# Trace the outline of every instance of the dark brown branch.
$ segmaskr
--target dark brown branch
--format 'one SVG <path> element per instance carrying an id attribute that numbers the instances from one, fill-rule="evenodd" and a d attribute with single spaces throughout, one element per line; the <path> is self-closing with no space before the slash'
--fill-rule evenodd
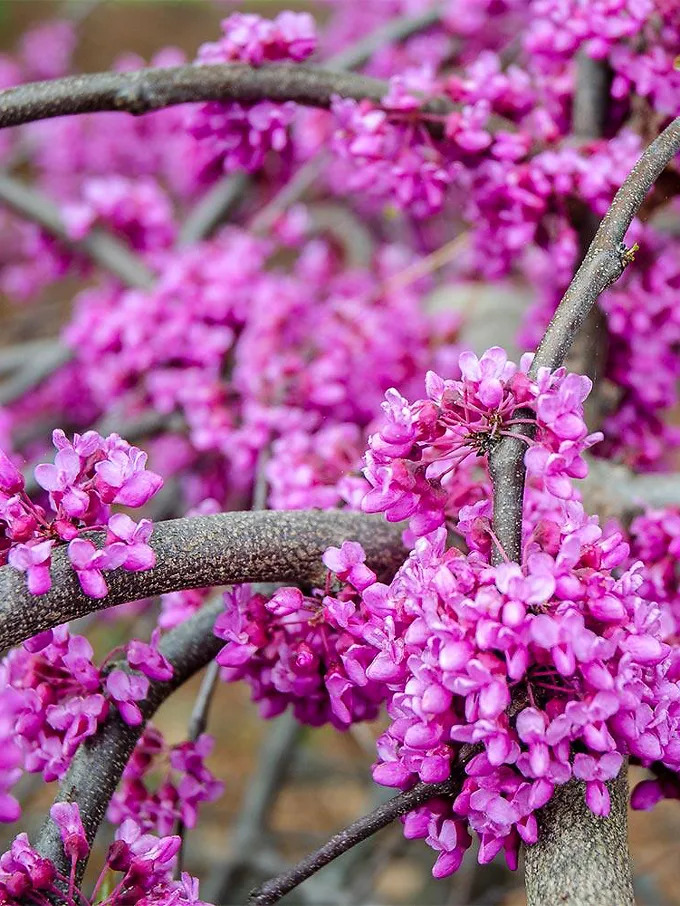
<path id="1" fill-rule="evenodd" d="M 678 117 L 647 148 L 618 191 L 590 246 L 589 250 L 560 303 L 538 347 L 532 368 L 533 375 L 543 366 L 553 370 L 561 366 L 574 337 L 601 293 L 620 277 L 628 262 L 623 243 L 627 231 L 634 217 L 642 205 L 648 192 L 667 166 L 680 151 L 680 117 Z"/>
<path id="2" fill-rule="evenodd" d="M 0 92 L 0 128 L 61 116 L 104 111 L 118 111 L 138 115 L 182 103 L 231 100 L 246 103 L 253 103 L 266 99 L 277 102 L 293 101 L 308 106 L 328 108 L 334 95 L 360 100 L 366 98 L 378 104 L 388 91 L 388 83 L 366 76 L 300 65 L 276 64 L 256 68 L 243 64 L 218 64 L 214 65 L 190 65 L 168 68 L 149 68 L 128 72 L 106 72 L 73 76 L 42 82 L 29 83 Z M 428 109 L 442 110 L 442 104 L 438 102 Z"/>
<path id="3" fill-rule="evenodd" d="M 70 237 L 57 208 L 49 200 L 14 177 L 0 174 L 0 203 L 6 205 L 17 213 L 36 223 L 70 247 L 83 252 L 94 262 L 118 278 L 126 285 L 146 289 L 152 285 L 154 277 L 143 262 L 115 237 L 97 228 L 81 239 L 75 240 Z M 0 109 L 2 105 L 2 92 L 0 92 Z M 47 85 L 52 83 L 40 83 Z"/>
<path id="4" fill-rule="evenodd" d="M 0 567 L 0 649 L 16 644 L 48 628 L 110 606 L 182 589 L 249 582 L 320 582 L 325 574 L 321 556 L 326 548 L 348 539 L 359 541 L 365 548 L 369 565 L 384 578 L 390 579 L 406 555 L 401 540 L 401 528 L 378 517 L 343 511 L 292 511 L 288 512 L 235 512 L 170 520 L 156 525 L 151 542 L 158 558 L 154 569 L 139 574 L 116 569 L 106 574 L 110 593 L 99 601 L 83 594 L 63 547 L 54 554 L 52 571 L 53 587 L 46 595 L 34 596 L 28 592 L 24 575 L 9 566 Z"/>
<path id="5" fill-rule="evenodd" d="M 212 631 L 216 617 L 224 610 L 220 599 L 205 606 L 191 618 L 168 633 L 161 642 L 160 649 L 174 667 L 174 677 L 168 682 L 152 682 L 147 697 L 140 705 L 144 721 L 139 727 L 129 727 L 114 709 L 95 736 L 80 746 L 60 787 L 57 801 L 77 802 L 88 841 L 92 843 L 124 769 L 147 722 L 166 698 L 214 658 L 224 644 Z M 65 857 L 58 831 L 51 819 L 46 820 L 35 847 L 42 855 L 51 859 L 59 871 L 68 875 L 70 860 Z M 83 860 L 79 865 L 78 880 L 82 879 L 87 860 Z"/>
<path id="6" fill-rule="evenodd" d="M 399 794 L 335 835 L 317 850 L 304 858 L 293 867 L 255 889 L 250 895 L 249 906 L 271 906 L 313 874 L 364 840 L 375 834 L 393 821 L 433 799 L 457 794 L 465 777 L 464 766 L 477 751 L 478 747 L 464 746 L 460 758 L 454 767 L 450 778 L 444 782 L 430 784 L 420 783 L 408 791 Z"/>

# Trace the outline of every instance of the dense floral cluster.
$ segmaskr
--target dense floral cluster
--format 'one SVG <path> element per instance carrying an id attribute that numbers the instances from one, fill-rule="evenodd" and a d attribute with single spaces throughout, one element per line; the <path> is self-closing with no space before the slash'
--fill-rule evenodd
<path id="1" fill-rule="evenodd" d="M 70 439 L 58 428 L 52 435 L 56 452 L 54 464 L 45 463 L 35 466 L 35 479 L 40 488 L 48 492 L 51 512 L 33 502 L 26 492 L 24 478 L 8 456 L 0 450 L 0 561 L 26 573 L 29 590 L 34 594 L 45 594 L 51 587 L 50 565 L 53 550 L 59 543 L 68 542 L 67 554 L 84 592 L 92 598 L 103 598 L 108 592 L 103 572 L 120 567 L 132 571 L 147 570 L 155 564 L 155 555 L 148 543 L 153 527 L 150 520 L 144 518 L 137 524 L 125 513 L 111 513 L 112 504 L 135 508 L 145 505 L 162 486 L 161 476 L 146 469 L 147 455 L 114 433 L 105 438 L 93 430 Z M 81 533 L 97 528 L 106 530 L 105 542 L 99 548 Z"/>
<path id="2" fill-rule="evenodd" d="M 366 512 L 384 512 L 391 522 L 411 517 L 411 529 L 418 535 L 427 534 L 445 521 L 448 502 L 447 481 L 469 457 L 487 455 L 502 436 L 520 436 L 529 446 L 527 466 L 544 476 L 547 492 L 561 499 L 569 499 L 573 493 L 570 478 L 585 477 L 586 467 L 581 454 L 602 436 L 588 433 L 582 417 L 582 404 L 592 386 L 588 378 L 540 368 L 535 381 L 528 376 L 532 355 L 525 355 L 518 370 L 502 348 L 494 346 L 479 358 L 469 351 L 459 357 L 461 380 L 445 380 L 429 371 L 426 382 L 428 398 L 410 405 L 395 389 L 389 390 L 383 407 L 386 419 L 378 432 L 371 437 L 365 473 L 372 488 L 361 502 Z M 524 436 L 524 426 L 535 428 L 533 439 Z"/>
<path id="3" fill-rule="evenodd" d="M 0 821 L 14 821 L 19 815 L 18 803 L 9 792 L 24 772 L 40 773 L 47 782 L 63 777 L 79 745 L 95 734 L 114 705 L 127 725 L 139 726 L 143 720 L 140 704 L 146 698 L 151 681 L 164 681 L 173 677 L 173 668 L 159 649 L 157 632 L 148 643 L 133 638 L 125 647 L 126 662 L 111 661 L 116 649 L 98 666 L 94 663 L 94 652 L 87 639 L 62 626 L 42 633 L 7 654 L 0 664 L 0 737 L 4 754 L 0 772 Z M 188 793 L 187 808 L 201 798 L 195 786 Z M 205 780 L 198 772 L 185 768 L 188 773 Z M 188 780 L 180 790 L 192 785 Z"/>
<path id="4" fill-rule="evenodd" d="M 212 751 L 213 738 L 206 734 L 201 734 L 195 742 L 188 741 L 169 747 L 159 730 L 148 724 L 123 772 L 120 789 L 113 796 L 108 811 L 108 819 L 117 826 L 132 818 L 144 833 L 170 834 L 179 822 L 189 828 L 195 827 L 199 803 L 213 801 L 222 794 L 223 784 L 216 780 L 204 762 Z M 163 780 L 154 786 L 152 782 L 153 773 L 163 771 Z"/>
<path id="5" fill-rule="evenodd" d="M 116 838 L 109 848 L 104 867 L 91 896 L 87 897 L 73 882 L 76 862 L 89 853 L 89 846 L 81 820 L 78 805 L 60 802 L 52 807 L 50 815 L 59 832 L 65 852 L 73 867 L 70 877 L 61 876 L 50 861 L 42 857 L 31 846 L 26 834 L 22 833 L 15 839 L 10 850 L 0 857 L 0 902 L 13 906 L 21 902 L 49 903 L 56 897 L 67 906 L 96 903 L 100 906 L 128 906 L 133 903 L 145 906 L 209 906 L 198 897 L 198 881 L 183 871 L 180 880 L 173 880 L 173 871 L 181 840 L 177 835 L 157 837 L 144 833 L 132 819 L 125 820 L 116 833 Z M 103 891 L 104 883 L 111 872 L 118 874 L 109 894 Z"/>
<path id="6" fill-rule="evenodd" d="M 114 402 L 134 418 L 145 405 L 160 413 L 180 412 L 186 421 L 191 447 L 182 436 L 155 453 L 167 476 L 209 454 L 219 454 L 221 469 L 190 496 L 192 506 L 211 496 L 223 500 L 251 485 L 260 451 L 278 437 L 268 469 L 279 506 L 318 506 L 317 484 L 328 488 L 327 495 L 338 497 L 331 487 L 349 467 L 358 468 L 365 439 L 362 430 L 374 417 L 382 394 L 396 377 L 403 388 L 419 392 L 426 367 L 451 368 L 459 320 L 451 314 L 430 315 L 417 309 L 417 287 L 389 285 L 411 262 L 402 249 L 387 245 L 376 254 L 372 272 L 368 268 L 344 269 L 328 243 L 312 239 L 302 249 L 292 273 L 265 269 L 270 243 L 235 229 L 226 229 L 210 243 L 197 244 L 178 254 L 152 290 L 87 289 L 77 297 L 75 315 L 65 334 L 81 366 L 80 375 L 102 409 Z M 302 446 L 323 450 L 324 468 L 295 490 L 303 475 L 288 460 Z M 372 383 L 367 386 L 362 373 L 369 367 Z"/>
<path id="7" fill-rule="evenodd" d="M 537 815 L 557 786 L 574 777 L 584 781 L 588 806 L 598 815 L 608 814 L 610 781 L 626 759 L 654 770 L 633 792 L 633 806 L 650 808 L 659 798 L 680 798 L 679 515 L 667 509 L 638 516 L 626 537 L 586 514 L 573 479 L 584 478 L 585 454 L 603 436 L 588 433 L 582 407 L 590 380 L 564 371 L 531 371 L 531 355 L 515 366 L 499 346 L 478 357 L 465 350 L 464 321 L 448 304 L 435 308 L 431 290 L 521 279 L 535 297 L 519 339 L 533 349 L 564 290 L 591 232 L 644 146 L 680 110 L 680 17 L 676 0 L 446 0 L 428 26 L 372 52 L 365 73 L 386 80 L 373 100 L 333 96 L 329 109 L 309 110 L 294 102 L 209 103 L 158 110 L 141 118 L 118 113 L 59 118 L 0 133 L 0 160 L 8 171 L 17 165 L 55 202 L 66 240 L 10 210 L 0 210 L 0 290 L 14 301 L 31 301 L 65 276 L 88 280 L 61 335 L 71 361 L 10 394 L 0 412 L 0 564 L 21 571 L 38 596 L 51 588 L 50 560 L 61 544 L 87 596 L 107 595 L 106 571 L 154 566 L 150 522 L 114 508 L 143 508 L 163 483 L 146 467 L 146 454 L 116 435 L 86 429 L 102 420 L 134 426 L 155 466 L 172 483 L 168 515 L 214 513 L 263 503 L 272 508 L 350 508 L 410 522 L 404 537 L 413 552 L 389 585 L 378 583 L 359 545 L 348 541 L 324 554 L 325 587 L 309 590 L 232 588 L 214 630 L 225 644 L 218 658 L 225 681 L 246 680 L 263 715 L 270 718 L 290 706 L 301 722 L 345 729 L 386 707 L 391 722 L 379 741 L 375 780 L 388 787 L 448 779 L 453 764 L 464 762 L 464 783 L 455 799 L 432 801 L 404 818 L 407 838 L 422 838 L 438 853 L 434 874 L 444 877 L 459 867 L 474 832 L 486 862 L 502 850 L 514 868 L 520 843 L 535 842 Z M 96 662 L 90 641 L 64 625 L 31 639 L 0 663 L 0 821 L 20 816 L 13 790 L 23 771 L 62 778 L 78 749 L 114 711 L 141 732 L 151 682 L 167 682 L 174 670 L 162 654 L 159 630 Z M 25 834 L 0 858 L 0 902 L 201 905 L 196 880 L 173 880 L 178 822 L 192 827 L 199 807 L 222 790 L 204 760 L 211 754 L 211 737 L 171 745 L 146 725 L 110 805 L 107 817 L 119 827 L 98 884 L 89 898 L 31 847 Z M 677 163 L 626 238 L 639 247 L 634 267 L 601 298 L 607 378 L 616 390 L 602 423 L 605 438 L 594 453 L 653 470 L 674 463 L 680 433 L 673 423 L 680 371 L 678 239 L 667 215 L 677 214 Z M 342 0 L 320 34 L 308 13 L 234 14 L 223 20 L 221 39 L 200 46 L 194 66 L 332 60 L 373 29 L 430 9 L 431 0 Z M 501 437 L 516 436 L 527 446 L 521 563 L 509 563 L 493 530 L 488 457 Z M 51 22 L 29 31 L 14 56 L 0 55 L 0 88 L 68 73 L 77 35 L 73 23 Z M 79 241 L 109 231 L 139 262 L 129 283 L 89 259 Z M 580 68 L 593 62 L 609 73 L 589 135 L 578 135 Z M 73 867 L 89 850 L 76 804 L 58 803 L 51 812 Z M 161 596 L 158 629 L 171 629 L 196 612 L 212 593 L 200 588 Z M 194 242 L 184 234 L 211 192 L 227 186 L 232 200 Z M 45 452 L 35 427 L 69 425 L 54 432 L 55 462 L 35 467 L 36 494 L 17 467 Z M 185 63 L 184 52 L 161 49 L 150 61 L 157 68 Z M 249 174 L 249 195 L 241 198 L 223 176 L 244 169 Z M 301 204 L 296 182 L 309 165 L 316 175 Z M 130 54 L 115 61 L 116 71 L 136 70 L 146 62 Z"/>
<path id="8" fill-rule="evenodd" d="M 346 541 L 341 549 L 329 548 L 323 562 L 339 579 L 337 591 L 330 574 L 326 589 L 315 596 L 305 596 L 298 588 L 282 588 L 269 599 L 244 587 L 225 594 L 225 612 L 216 620 L 215 633 L 227 643 L 217 657 L 225 681 L 247 680 L 263 717 L 274 717 L 291 704 L 297 719 L 312 726 L 330 723 L 339 729 L 346 729 L 357 721 L 376 718 L 386 690 L 379 684 L 360 683 L 371 651 L 361 637 L 361 623 L 354 618 L 360 592 L 377 577 L 364 564 L 365 557 L 359 545 Z"/>
<path id="9" fill-rule="evenodd" d="M 533 541 L 525 549 L 525 567 L 507 563 L 493 568 L 477 551 L 466 557 L 455 549 L 445 550 L 443 531 L 419 542 L 409 561 L 381 598 L 372 589 L 367 602 L 376 627 L 394 619 L 401 645 L 384 645 L 366 673 L 387 681 L 393 691 L 387 708 L 393 722 L 378 744 L 379 760 L 373 775 L 378 782 L 406 788 L 416 780 L 445 780 L 464 744 L 483 747 L 465 766 L 466 778 L 457 799 L 422 808 L 406 820 L 406 836 L 421 836 L 440 853 L 434 873 L 441 876 L 457 869 L 473 830 L 481 837 L 480 861 L 488 861 L 503 847 L 513 868 L 521 841 L 531 844 L 537 839 L 536 811 L 551 797 L 555 787 L 573 777 L 586 781 L 586 802 L 597 815 L 609 813 L 609 795 L 604 782 L 618 775 L 624 753 L 647 766 L 659 761 L 676 773 L 680 766 L 677 739 L 680 694 L 677 654 L 663 609 L 638 595 L 643 580 L 637 565 L 616 578 L 613 570 L 625 562 L 628 548 L 617 534 L 605 538 L 597 525 L 583 516 L 581 523 L 562 532 L 552 523 L 553 551 Z"/>
<path id="10" fill-rule="evenodd" d="M 215 102 L 199 106 L 188 122 L 189 132 L 202 142 L 205 156 L 204 167 L 207 173 L 240 169 L 254 171 L 260 168 L 270 150 L 281 153 L 289 146 L 288 128 L 296 116 L 296 104 L 289 102 L 278 104 L 266 100 L 250 105 Z M 316 45 L 316 27 L 311 14 L 284 11 L 271 21 L 256 15 L 234 14 L 222 21 L 223 37 L 221 41 L 205 44 L 200 48 L 196 62 L 201 65 L 229 62 L 242 62 L 257 66 L 269 62 L 291 61 L 300 62 L 314 52 Z"/>
<path id="11" fill-rule="evenodd" d="M 668 600 L 669 536 L 678 531 L 672 516 L 644 517 L 633 529 L 651 566 L 630 562 L 628 546 L 618 532 L 603 533 L 594 517 L 587 517 L 570 482 L 586 473 L 581 453 L 596 437 L 587 435 L 581 408 L 590 385 L 575 375 L 539 373 L 535 383 L 508 362 L 502 350 L 493 349 L 480 358 L 461 355 L 462 381 L 445 383 L 433 375 L 428 380 L 428 399 L 410 406 L 388 393 L 389 424 L 371 439 L 367 472 L 374 488 L 364 500 L 365 509 L 381 509 L 394 519 L 409 516 L 424 536 L 390 586 L 368 585 L 361 600 L 366 626 L 363 637 L 379 651 L 365 670 L 366 682 L 387 683 L 391 726 L 379 741 L 375 779 L 390 786 L 409 787 L 417 780 L 433 782 L 446 779 L 465 746 L 482 746 L 465 765 L 466 778 L 456 799 L 425 806 L 406 818 L 405 831 L 408 837 L 424 837 L 439 854 L 434 871 L 438 877 L 456 870 L 475 830 L 481 840 L 480 861 L 490 860 L 502 848 L 514 868 L 520 843 L 537 840 L 536 810 L 546 803 L 557 785 L 575 777 L 586 782 L 586 802 L 597 815 L 609 813 L 609 795 L 604 782 L 617 776 L 624 754 L 643 765 L 668 768 L 664 781 L 645 781 L 633 799 L 638 808 L 663 795 L 678 796 L 671 779 L 680 767 L 677 733 L 680 716 L 680 670 L 672 613 L 663 602 Z M 526 460 L 529 471 L 522 564 L 489 562 L 492 536 L 487 502 L 460 509 L 456 526 L 470 554 L 446 546 L 446 530 L 437 527 L 446 512 L 446 472 L 471 455 L 487 453 L 495 435 L 511 432 L 513 413 L 518 406 L 536 421 Z"/>

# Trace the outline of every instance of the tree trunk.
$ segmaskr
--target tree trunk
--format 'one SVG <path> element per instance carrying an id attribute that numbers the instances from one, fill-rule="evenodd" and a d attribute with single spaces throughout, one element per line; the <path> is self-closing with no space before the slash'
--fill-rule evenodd
<path id="1" fill-rule="evenodd" d="M 526 850 L 525 875 L 528 906 L 634 906 L 631 868 L 627 830 L 628 786 L 625 764 L 620 775 L 608 785 L 611 798 L 611 812 L 607 818 L 596 817 L 587 807 L 584 796 L 584 783 L 572 781 L 558 789 L 539 817 L 539 841 Z"/>

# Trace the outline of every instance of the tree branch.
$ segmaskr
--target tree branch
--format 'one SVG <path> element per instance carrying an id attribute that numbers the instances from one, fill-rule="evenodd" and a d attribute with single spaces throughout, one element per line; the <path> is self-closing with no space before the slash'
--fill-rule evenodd
<path id="1" fill-rule="evenodd" d="M 95 736 L 80 746 L 62 783 L 56 801 L 77 802 L 88 841 L 92 844 L 123 771 L 147 722 L 166 698 L 215 657 L 225 643 L 213 634 L 213 627 L 216 617 L 224 610 L 221 599 L 206 605 L 192 617 L 168 633 L 160 642 L 160 650 L 174 667 L 173 678 L 167 682 L 152 681 L 146 699 L 139 703 L 144 722 L 136 727 L 130 727 L 121 719 L 115 708 Z M 71 860 L 66 858 L 57 827 L 49 817 L 44 824 L 35 848 L 44 856 L 52 860 L 59 871 L 68 875 Z M 87 858 L 79 863 L 77 881 L 81 880 L 87 863 Z"/>
<path id="2" fill-rule="evenodd" d="M 150 542 L 156 553 L 157 563 L 153 569 L 136 573 L 118 569 L 107 572 L 108 596 L 99 600 L 88 597 L 81 590 L 64 548 L 57 550 L 53 558 L 52 575 L 53 587 L 46 595 L 34 596 L 27 589 L 24 575 L 8 565 L 0 568 L 0 649 L 16 644 L 48 628 L 114 605 L 182 589 L 249 582 L 321 583 L 326 572 L 320 558 L 326 548 L 348 539 L 359 541 L 366 551 L 368 564 L 382 577 L 389 580 L 406 556 L 401 539 L 401 526 L 386 522 L 383 518 L 345 511 L 234 512 L 169 520 L 157 524 Z"/>
<path id="3" fill-rule="evenodd" d="M 542 813 L 543 834 L 527 854 L 526 881 L 530 906 L 548 906 L 557 901 L 579 906 L 616 902 L 626 906 L 632 902 L 632 885 L 625 816 L 620 803 L 605 822 L 586 814 L 582 785 L 572 784 L 559 790 Z M 653 184 L 680 149 L 680 118 L 676 118 L 646 150 L 618 191 L 589 248 L 556 311 L 535 354 L 530 373 L 534 377 L 542 366 L 554 370 L 562 365 L 576 335 L 583 325 L 601 293 L 619 277 L 630 260 L 623 242 L 627 230 Z M 494 530 L 508 557 L 520 563 L 525 472 L 523 442 L 506 436 L 500 441 L 490 457 L 490 469 L 494 490 Z M 593 121 L 596 112 L 592 103 L 581 119 Z M 624 770 L 616 783 L 626 785 Z M 520 432 L 529 435 L 530 427 L 521 426 Z M 568 853 L 568 866 L 563 862 Z M 617 851 L 609 849 L 613 842 Z"/>
<path id="4" fill-rule="evenodd" d="M 553 370 L 561 366 L 575 336 L 602 292 L 619 278 L 628 262 L 623 240 L 632 220 L 644 201 L 646 194 L 667 165 L 680 150 L 680 117 L 674 120 L 645 151 L 616 194 L 608 212 L 601 223 L 584 259 L 576 273 L 550 322 L 536 352 L 530 373 L 535 376 L 539 368 L 548 367 Z M 506 437 L 501 440 L 490 455 L 489 466 L 494 487 L 494 526 L 496 534 L 510 559 L 519 561 L 521 552 L 521 532 L 525 469 L 524 464 L 525 443 Z"/>
<path id="5" fill-rule="evenodd" d="M 395 18 L 371 32 L 355 44 L 333 55 L 325 64 L 326 68 L 333 70 L 349 70 L 357 68 L 368 62 L 376 51 L 387 45 L 400 42 L 414 34 L 424 30 L 435 23 L 440 19 L 442 10 L 436 6 L 418 15 Z"/>
<path id="6" fill-rule="evenodd" d="M 328 108 L 334 95 L 357 100 L 367 99 L 379 104 L 389 89 L 388 82 L 367 76 L 302 65 L 272 64 L 258 68 L 238 63 L 207 65 L 188 65 L 164 68 L 146 68 L 128 72 L 108 72 L 71 76 L 44 82 L 28 83 L 0 92 L 0 128 L 61 116 L 104 111 L 117 111 L 139 115 L 167 107 L 191 102 L 226 101 L 253 103 L 266 99 L 277 102 L 293 101 L 306 106 Z M 453 108 L 444 100 L 435 100 L 425 106 L 431 112 L 443 112 Z"/>
<path id="7" fill-rule="evenodd" d="M 144 289 L 149 289 L 154 280 L 153 275 L 142 261 L 115 237 L 98 228 L 94 229 L 81 239 L 75 240 L 70 237 L 58 210 L 51 201 L 34 190 L 26 186 L 19 180 L 4 174 L 0 174 L 0 201 L 19 214 L 36 223 L 70 247 L 83 252 L 93 261 L 117 277 L 126 285 Z M 0 109 L 2 105 L 2 92 L 0 92 Z M 47 85 L 52 83 L 39 83 Z"/>
<path id="8" fill-rule="evenodd" d="M 317 850 L 304 858 L 293 867 L 255 889 L 250 895 L 249 906 L 271 906 L 313 874 L 364 840 L 373 835 L 396 819 L 435 798 L 457 795 L 465 776 L 465 765 L 479 750 L 479 746 L 464 746 L 448 780 L 432 784 L 419 783 L 411 789 L 396 796 L 336 834 Z"/>

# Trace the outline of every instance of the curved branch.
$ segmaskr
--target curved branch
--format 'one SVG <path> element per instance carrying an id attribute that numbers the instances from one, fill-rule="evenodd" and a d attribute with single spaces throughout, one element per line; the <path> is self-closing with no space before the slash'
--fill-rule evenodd
<path id="1" fill-rule="evenodd" d="M 115 237 L 97 227 L 81 239 L 75 240 L 70 236 L 56 206 L 48 199 L 16 178 L 0 174 L 0 201 L 17 213 L 36 223 L 48 232 L 73 249 L 84 252 L 91 260 L 118 278 L 126 285 L 148 290 L 154 282 L 154 276 L 139 257 L 133 253 Z M 2 92 L 0 92 L 0 109 L 2 105 Z"/>
<path id="2" fill-rule="evenodd" d="M 622 242 L 633 218 L 642 205 L 649 190 L 668 164 L 680 150 L 680 116 L 669 125 L 645 151 L 618 191 L 589 248 L 548 326 L 536 352 L 530 373 L 535 376 L 539 368 L 547 367 L 553 370 L 561 366 L 577 332 L 582 326 L 601 293 L 620 277 L 629 260 Z M 492 452 L 489 462 L 494 488 L 494 529 L 509 558 L 515 560 L 520 559 L 522 514 L 524 487 L 524 442 L 504 437 Z"/>
<path id="3" fill-rule="evenodd" d="M 174 677 L 168 682 L 152 681 L 146 699 L 139 704 L 144 719 L 138 727 L 129 727 L 114 708 L 94 737 L 80 746 L 62 783 L 56 801 L 77 802 L 88 841 L 91 845 L 106 812 L 110 800 L 146 723 L 169 695 L 213 659 L 225 644 L 212 633 L 215 618 L 223 611 L 222 601 L 218 600 L 206 605 L 184 623 L 169 632 L 160 642 L 160 649 L 174 667 Z M 35 848 L 44 856 L 52 860 L 59 871 L 68 875 L 71 860 L 65 856 L 59 832 L 53 821 L 48 818 L 44 823 Z M 81 881 L 87 862 L 87 858 L 79 863 L 77 881 Z"/>
<path id="4" fill-rule="evenodd" d="M 378 104 L 388 91 L 388 83 L 382 80 L 343 71 L 288 64 L 271 64 L 256 69 L 243 63 L 207 65 L 188 65 L 164 68 L 146 68 L 128 72 L 108 72 L 71 76 L 44 82 L 28 83 L 0 92 L 0 128 L 66 115 L 107 111 L 127 112 L 136 115 L 188 102 L 229 101 L 254 103 L 265 99 L 278 102 L 293 101 L 306 106 L 328 108 L 334 95 L 357 100 L 368 99 Z M 425 106 L 433 112 L 452 108 L 445 101 L 434 101 Z"/>
<path id="5" fill-rule="evenodd" d="M 27 589 L 24 575 L 7 565 L 0 568 L 0 649 L 16 644 L 48 628 L 111 606 L 177 590 L 249 582 L 321 582 L 326 572 L 320 559 L 325 549 L 349 539 L 359 541 L 366 551 L 368 564 L 381 576 L 389 580 L 406 556 L 401 539 L 401 527 L 386 522 L 382 517 L 344 511 L 235 512 L 170 520 L 157 524 L 150 542 L 156 553 L 157 563 L 153 569 L 143 572 L 129 572 L 119 569 L 107 573 L 108 595 L 98 601 L 83 594 L 63 547 L 55 552 L 52 568 L 53 588 L 43 596 L 34 596 Z"/>
<path id="6" fill-rule="evenodd" d="M 288 893 L 322 868 L 364 840 L 370 837 L 395 820 L 433 799 L 457 794 L 465 777 L 465 765 L 479 750 L 479 746 L 464 746 L 448 780 L 437 783 L 419 783 L 411 789 L 395 796 L 332 837 L 316 851 L 308 855 L 291 868 L 253 890 L 249 898 L 249 906 L 272 906 Z"/>
<path id="7" fill-rule="evenodd" d="M 601 293 L 620 277 L 628 262 L 622 244 L 630 224 L 645 200 L 647 194 L 666 167 L 680 151 L 680 117 L 677 117 L 647 148 L 616 194 L 606 215 L 602 221 L 583 261 L 570 284 L 546 330 L 537 350 L 532 367 L 533 375 L 543 366 L 554 370 L 562 365 L 574 337 Z"/>

